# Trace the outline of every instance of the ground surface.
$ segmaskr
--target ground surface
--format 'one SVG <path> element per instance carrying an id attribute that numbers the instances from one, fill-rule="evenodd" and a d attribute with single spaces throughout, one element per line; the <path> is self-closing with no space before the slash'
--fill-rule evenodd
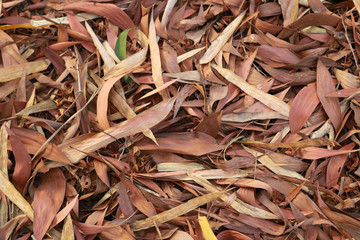
<path id="1" fill-rule="evenodd" d="M 180 1 L 114 1 L 0 0 L 1 7 L 0 28 L 0 153 L 0 239 L 169 239 L 176 240 L 199 239 L 331 239 L 360 238 L 359 205 L 359 146 L 360 102 L 359 60 L 360 46 L 359 21 L 360 1 L 281 0 L 277 1 L 242 0 Z"/>

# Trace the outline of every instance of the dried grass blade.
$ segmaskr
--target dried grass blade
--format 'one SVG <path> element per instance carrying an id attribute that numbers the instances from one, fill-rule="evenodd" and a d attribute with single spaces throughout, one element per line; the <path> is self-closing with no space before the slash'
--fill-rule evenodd
<path id="1" fill-rule="evenodd" d="M 268 107 L 281 114 L 289 118 L 290 106 L 276 97 L 265 92 L 246 82 L 245 80 L 238 76 L 233 72 L 227 69 L 220 67 L 216 65 L 212 64 L 212 67 L 216 69 L 224 78 L 238 87 L 246 93 L 251 96 L 258 100 Z"/>
<path id="2" fill-rule="evenodd" d="M 16 79 L 17 78 L 21 78 L 23 75 L 25 70 L 25 74 L 27 75 L 45 70 L 46 70 L 50 63 L 50 61 L 46 59 L 47 60 L 40 60 L 32 62 L 24 63 L 13 66 L 2 68 L 0 68 L 0 82 L 5 82 Z"/>
<path id="3" fill-rule="evenodd" d="M 211 45 L 205 53 L 201 58 L 199 62 L 200 64 L 204 64 L 208 63 L 215 57 L 235 31 L 240 24 L 244 17 L 246 13 L 246 11 L 244 11 L 236 17 L 223 31 L 218 37 Z"/>
<path id="4" fill-rule="evenodd" d="M 150 228 L 155 226 L 155 224 L 159 224 L 167 222 L 171 220 L 176 217 L 180 216 L 201 206 L 214 200 L 221 196 L 224 192 L 214 192 L 216 193 L 212 193 L 192 199 L 185 203 L 156 215 L 148 218 L 144 220 L 141 220 L 131 223 L 130 226 L 133 231 L 138 231 Z"/>

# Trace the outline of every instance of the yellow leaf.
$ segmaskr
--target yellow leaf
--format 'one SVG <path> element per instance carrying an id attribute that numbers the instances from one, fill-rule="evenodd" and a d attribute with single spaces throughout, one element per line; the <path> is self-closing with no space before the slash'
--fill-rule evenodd
<path id="1" fill-rule="evenodd" d="M 200 216 L 199 219 L 199 223 L 201 227 L 204 239 L 207 240 L 217 240 L 216 236 L 215 235 L 211 229 L 211 228 L 208 221 L 206 217 L 202 216 Z"/>

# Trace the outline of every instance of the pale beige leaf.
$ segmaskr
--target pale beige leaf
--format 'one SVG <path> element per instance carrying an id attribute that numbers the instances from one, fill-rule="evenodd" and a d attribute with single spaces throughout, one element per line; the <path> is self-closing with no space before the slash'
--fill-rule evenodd
<path id="1" fill-rule="evenodd" d="M 290 1 L 286 0 L 279 0 L 279 4 L 280 4 L 282 11 L 282 13 L 284 20 L 283 26 L 287 26 L 296 20 L 298 12 L 299 4 L 299 0 L 294 0 Z"/>
<path id="2" fill-rule="evenodd" d="M 8 134 L 6 130 L 6 127 L 10 127 L 10 121 L 5 121 L 2 125 L 0 129 L 0 170 L 4 175 L 7 179 L 8 177 L 8 168 L 7 170 L 8 157 L 7 144 Z M 7 223 L 8 216 L 9 210 L 7 201 L 4 200 L 0 202 L 0 227 Z"/>
<path id="3" fill-rule="evenodd" d="M 194 49 L 181 55 L 177 57 L 177 62 L 179 63 L 191 57 L 192 57 L 204 49 L 206 47 L 202 47 L 200 48 Z"/>
<path id="4" fill-rule="evenodd" d="M 259 218 L 264 219 L 277 219 L 279 218 L 275 215 L 269 212 L 259 208 L 255 207 L 244 202 L 239 199 L 237 199 L 231 203 L 230 206 L 234 209 L 239 212 L 250 216 Z M 214 193 L 218 192 L 222 190 L 212 184 L 207 180 L 201 176 L 199 174 L 195 173 L 188 172 L 188 176 L 198 184 L 210 191 Z M 220 196 L 220 200 L 221 199 L 226 202 L 230 196 L 230 194 L 226 193 L 225 193 Z"/>
<path id="5" fill-rule="evenodd" d="M 221 120 L 223 121 L 236 122 L 246 122 L 256 120 L 278 119 L 288 119 L 283 115 L 273 111 L 270 112 L 267 112 L 251 113 L 248 112 L 234 113 L 227 114 L 222 116 Z"/>
<path id="6" fill-rule="evenodd" d="M 167 24 L 170 16 L 171 12 L 173 9 L 177 1 L 178 0 L 169 0 L 166 5 L 162 18 L 161 23 L 162 27 L 166 27 Z"/>
<path id="7" fill-rule="evenodd" d="M 159 172 L 179 171 L 200 170 L 204 170 L 204 166 L 202 164 L 189 162 L 190 163 L 180 163 L 172 162 L 168 162 L 166 163 L 161 163 L 157 164 L 157 168 Z"/>
<path id="8" fill-rule="evenodd" d="M 61 239 L 62 240 L 74 240 L 74 232 L 72 222 L 71 216 L 69 213 L 65 219 L 62 232 Z"/>
<path id="9" fill-rule="evenodd" d="M 352 74 L 347 71 L 343 71 L 335 68 L 334 71 L 337 79 L 340 83 L 343 88 L 346 89 L 352 89 L 359 88 L 360 86 L 360 82 L 359 77 L 355 76 L 357 75 Z"/>
<path id="10" fill-rule="evenodd" d="M 31 113 L 36 113 L 46 111 L 57 108 L 57 105 L 50 99 L 48 100 L 42 101 L 37 104 L 29 106 L 17 113 L 16 114 L 17 116 L 28 115 L 33 114 Z"/>
<path id="11" fill-rule="evenodd" d="M 106 129 L 110 126 L 107 118 L 108 104 L 109 94 L 115 83 L 121 79 L 125 75 L 130 73 L 137 67 L 141 65 L 144 61 L 146 57 L 148 49 L 148 41 L 146 37 L 141 31 L 137 31 L 138 37 L 141 43 L 145 48 L 121 61 L 120 63 L 116 65 L 103 77 L 103 82 L 100 78 L 97 83 L 101 86 L 102 85 L 97 101 L 97 111 L 99 124 L 102 129 Z M 120 111 L 123 106 L 128 114 L 129 106 L 124 104 L 119 103 Z M 116 97 L 116 95 L 112 94 L 110 96 Z M 118 99 L 123 102 L 125 99 Z M 116 99 L 114 99 L 113 103 L 116 103 Z"/>
<path id="12" fill-rule="evenodd" d="M 254 86 L 249 84 L 245 80 L 238 76 L 233 72 L 227 69 L 219 67 L 219 66 L 212 64 L 212 68 L 213 66 L 224 78 L 238 87 L 246 93 L 251 96 L 258 100 L 268 107 L 281 114 L 288 118 L 289 116 L 290 108 L 288 104 L 282 101 L 278 98 L 259 89 Z"/>
<path id="13" fill-rule="evenodd" d="M 104 73 L 106 74 L 111 68 L 115 66 L 114 60 L 111 57 L 103 45 L 97 37 L 96 35 L 90 26 L 86 21 L 85 24 L 85 25 L 88 32 L 93 40 L 94 44 L 99 52 L 104 62 Z"/>
<path id="14" fill-rule="evenodd" d="M 221 195 L 224 193 L 222 192 L 214 192 L 216 193 L 212 193 L 192 199 L 187 202 L 180 205 L 169 210 L 165 211 L 161 213 L 143 220 L 136 221 L 130 224 L 131 229 L 134 231 L 139 231 L 141 230 L 150 228 L 155 226 L 155 224 L 159 224 L 167 222 L 175 218 L 193 210 L 199 207 L 216 199 Z"/>
<path id="15" fill-rule="evenodd" d="M 0 82 L 5 82 L 19 78 L 23 76 L 25 70 L 25 74 L 27 75 L 45 70 L 46 70 L 50 63 L 50 61 L 46 59 L 47 60 L 40 60 L 32 62 L 24 63 L 8 67 L 2 68 L 0 68 Z"/>
<path id="16" fill-rule="evenodd" d="M 159 48 L 156 37 L 156 32 L 155 25 L 153 17 L 153 11 L 150 19 L 149 30 L 149 40 L 150 54 L 152 70 L 152 75 L 153 81 L 155 85 L 157 88 L 161 87 L 164 83 L 162 76 L 161 61 Z M 160 94 L 164 100 L 169 98 L 169 94 L 166 89 L 162 91 L 160 91 Z"/>
<path id="17" fill-rule="evenodd" d="M 148 97 L 151 96 L 156 93 L 159 92 L 168 87 L 177 81 L 177 79 L 175 79 L 170 81 L 169 81 L 165 83 L 165 84 L 160 87 L 153 90 L 147 93 L 140 98 L 138 99 L 140 100 Z"/>
<path id="18" fill-rule="evenodd" d="M 298 173 L 294 171 L 288 170 L 283 168 L 277 164 L 267 155 L 254 150 L 250 148 L 244 147 L 245 150 L 251 154 L 262 164 L 275 173 L 279 175 L 286 176 L 302 180 L 306 180 L 303 176 Z"/>
<path id="19" fill-rule="evenodd" d="M 133 118 L 125 121 L 119 124 L 109 128 L 90 137 L 69 145 L 65 143 L 59 146 L 68 157 L 72 163 L 76 163 L 84 157 L 86 156 L 86 153 L 90 153 L 104 147 L 110 143 L 115 141 L 120 138 L 132 135 L 146 130 L 154 126 L 164 119 L 169 113 L 175 101 L 175 97 L 166 101 L 164 101 L 145 111 Z"/>
<path id="20" fill-rule="evenodd" d="M 183 71 L 185 72 L 173 73 L 165 73 L 165 75 L 170 77 L 172 78 L 176 78 L 185 80 L 189 80 L 193 81 L 200 82 L 201 78 L 201 77 L 198 71 Z"/>
<path id="21" fill-rule="evenodd" d="M 359 14 L 360 14 L 360 0 L 353 0 L 353 2 Z"/>
<path id="22" fill-rule="evenodd" d="M 32 208 L 30 205 L 17 190 L 7 177 L 1 170 L 0 172 L 0 190 L 6 195 L 8 199 L 16 205 L 19 209 L 23 211 L 26 216 L 32 221 L 34 220 L 34 213 Z"/>
<path id="23" fill-rule="evenodd" d="M 246 11 L 244 11 L 236 17 L 223 31 L 218 37 L 215 41 L 212 42 L 211 45 L 205 53 L 201 58 L 199 62 L 201 64 L 205 64 L 211 61 L 218 53 L 233 34 L 243 19 L 246 13 Z"/>

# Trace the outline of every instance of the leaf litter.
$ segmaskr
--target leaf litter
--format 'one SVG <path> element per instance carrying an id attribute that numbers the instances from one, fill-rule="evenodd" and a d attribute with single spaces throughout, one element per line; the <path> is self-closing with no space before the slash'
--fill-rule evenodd
<path id="1" fill-rule="evenodd" d="M 329 1 L 311 0 L 283 1 L 236 0 L 156 1 L 98 1 L 82 2 L 66 1 L 0 1 L 0 239 L 173 239 L 360 239 L 359 156 L 360 109 L 359 66 L 360 43 L 358 26 L 360 1 Z"/>

